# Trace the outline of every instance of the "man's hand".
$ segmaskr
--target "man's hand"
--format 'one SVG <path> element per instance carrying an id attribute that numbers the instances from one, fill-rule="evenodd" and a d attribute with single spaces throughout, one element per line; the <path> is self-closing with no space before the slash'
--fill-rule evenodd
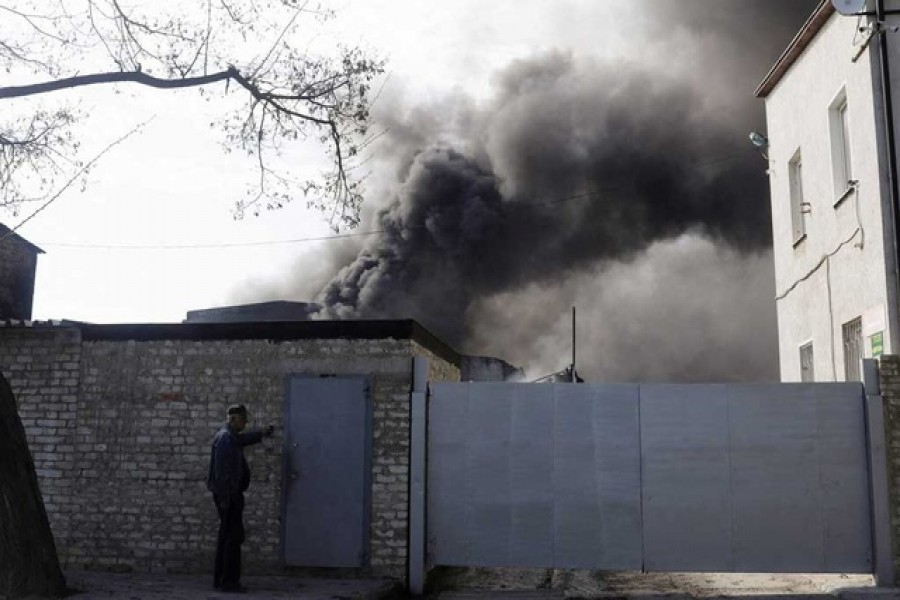
<path id="1" fill-rule="evenodd" d="M 274 435 L 274 433 L 275 427 L 272 425 L 268 425 L 270 426 L 267 426 L 264 432 L 264 436 L 266 437 L 270 437 Z"/>

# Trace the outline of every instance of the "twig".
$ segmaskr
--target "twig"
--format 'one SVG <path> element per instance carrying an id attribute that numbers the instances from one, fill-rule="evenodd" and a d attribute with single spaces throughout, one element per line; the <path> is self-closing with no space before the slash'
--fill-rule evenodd
<path id="1" fill-rule="evenodd" d="M 154 116 L 139 124 L 123 135 L 109 144 L 89 161 L 80 169 L 55 193 L 43 204 L 27 217 L 10 229 L 7 233 L 0 237 L 1 242 L 10 236 L 56 200 L 97 162 L 113 148 L 121 143 L 144 127 L 156 117 Z"/>

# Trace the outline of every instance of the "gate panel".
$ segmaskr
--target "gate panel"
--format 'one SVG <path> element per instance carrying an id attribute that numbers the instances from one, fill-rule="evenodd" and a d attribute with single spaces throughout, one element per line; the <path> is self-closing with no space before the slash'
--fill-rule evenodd
<path id="1" fill-rule="evenodd" d="M 723 476 L 729 469 L 727 421 L 727 405 L 718 395 L 695 395 L 694 386 L 663 386 L 647 385 L 641 387 L 641 430 L 642 450 L 644 567 L 648 570 L 698 571 L 730 571 L 732 567 L 731 554 L 732 539 L 729 480 Z"/>
<path id="2" fill-rule="evenodd" d="M 639 430 L 636 390 L 633 386 L 596 386 L 556 385 L 555 435 L 556 445 L 554 459 L 556 510 L 555 564 L 576 568 L 632 569 L 640 565 L 641 541 L 635 533 L 641 531 L 640 498 Z"/>
<path id="3" fill-rule="evenodd" d="M 370 495 L 371 449 L 371 412 L 367 395 L 367 380 L 363 377 L 337 377 L 329 378 L 295 377 L 290 379 L 286 405 L 286 421 L 283 536 L 284 561 L 287 565 L 322 567 L 358 567 L 367 564 Z"/>
<path id="4" fill-rule="evenodd" d="M 872 572 L 865 424 L 862 392 L 860 384 L 817 384 L 759 385 L 641 385 L 641 429 L 644 496 L 644 549 L 646 570 L 671 571 L 806 572 Z"/>
<path id="5" fill-rule="evenodd" d="M 641 559 L 638 402 L 637 385 L 588 386 L 480 383 L 476 384 L 432 384 L 429 411 L 428 538 L 432 564 L 447 565 L 639 569 Z"/>

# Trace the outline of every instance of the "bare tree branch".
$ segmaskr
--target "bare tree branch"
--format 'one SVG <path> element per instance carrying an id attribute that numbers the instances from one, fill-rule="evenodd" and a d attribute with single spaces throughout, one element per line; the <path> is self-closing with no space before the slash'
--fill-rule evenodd
<path id="1" fill-rule="evenodd" d="M 162 89 L 172 89 L 201 86 L 231 78 L 237 80 L 238 73 L 232 67 L 224 71 L 198 77 L 169 79 L 165 78 L 158 78 L 142 72 L 114 72 L 75 76 L 40 83 L 21 86 L 0 86 L 0 99 L 6 99 L 30 96 L 91 85 L 131 82 Z"/>
<path id="2" fill-rule="evenodd" d="M 126 133 L 109 144 L 84 165 L 58 190 L 42 205 L 34 211 L 31 214 L 9 230 L 4 236 L 0 237 L 0 241 L 12 235 L 16 231 L 23 226 L 55 201 L 81 177 L 85 175 L 105 154 L 147 125 L 153 118 L 139 124 Z"/>
<path id="3" fill-rule="evenodd" d="M 225 152 L 239 149 L 255 156 L 254 164 L 259 176 L 244 201 L 237 201 L 237 214 L 247 208 L 277 208 L 303 193 L 309 205 L 329 211 L 345 225 L 358 223 L 361 188 L 353 170 L 360 140 L 365 141 L 369 119 L 368 105 L 371 80 L 384 71 L 382 62 L 366 57 L 359 49 L 338 49 L 326 56 L 312 56 L 304 43 L 298 43 L 301 14 L 324 20 L 332 15 L 304 0 L 205 0 L 201 3 L 184 3 L 164 12 L 152 3 L 128 4 L 119 0 L 55 0 L 44 13 L 42 3 L 34 0 L 0 0 L 0 11 L 26 24 L 10 34 L 0 34 L 0 67 L 46 74 L 45 79 L 25 84 L 0 85 L 0 101 L 31 97 L 44 104 L 64 98 L 63 91 L 89 86 L 133 83 L 156 89 L 197 88 L 209 97 L 203 87 L 224 80 L 224 94 L 230 94 L 229 82 L 247 96 L 247 104 L 209 122 L 223 131 Z M 78 144 L 69 127 L 76 117 L 66 108 L 35 111 L 35 118 L 0 116 L 0 207 L 9 207 L 39 196 L 76 161 Z M 306 140 L 322 143 L 328 164 L 319 177 L 298 185 L 294 178 L 281 175 L 270 163 L 291 143 Z M 96 71 L 84 74 L 75 70 L 86 64 L 100 64 Z"/>

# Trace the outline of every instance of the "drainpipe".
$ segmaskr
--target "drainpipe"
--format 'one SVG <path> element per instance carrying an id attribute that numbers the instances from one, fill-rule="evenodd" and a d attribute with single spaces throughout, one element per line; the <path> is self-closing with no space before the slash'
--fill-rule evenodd
<path id="1" fill-rule="evenodd" d="M 895 353 L 900 349 L 900 326 L 898 312 L 898 300 L 897 295 L 900 284 L 900 248 L 898 244 L 898 231 L 900 231 L 900 186 L 898 186 L 898 172 L 895 129 L 889 54 L 887 43 L 887 31 L 883 26 L 886 17 L 885 0 L 876 0 L 876 26 L 880 37 L 879 42 L 880 64 L 888 159 L 893 229 L 891 240 L 893 247 L 893 285 L 888 285 L 888 315 L 890 323 L 891 351 Z"/>

